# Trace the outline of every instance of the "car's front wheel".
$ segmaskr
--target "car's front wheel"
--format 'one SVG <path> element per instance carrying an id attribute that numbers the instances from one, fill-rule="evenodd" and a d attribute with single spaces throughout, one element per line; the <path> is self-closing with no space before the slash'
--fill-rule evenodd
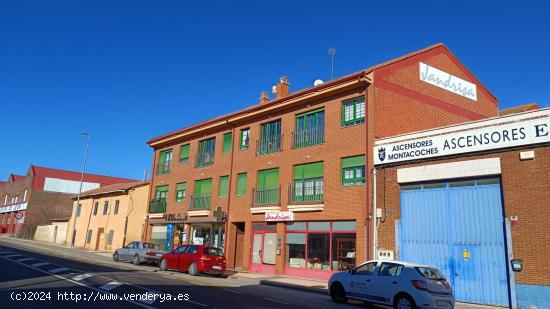
<path id="1" fill-rule="evenodd" d="M 165 259 L 161 259 L 161 261 L 159 263 L 159 269 L 162 271 L 166 271 L 167 269 L 167 261 Z"/>
<path id="2" fill-rule="evenodd" d="M 409 296 L 405 294 L 402 294 L 397 296 L 394 302 L 394 308 L 397 309 L 415 309 L 416 307 L 415 303 L 410 296 Z"/>
<path id="3" fill-rule="evenodd" d="M 345 290 L 341 283 L 337 282 L 336 282 L 331 285 L 330 291 L 330 295 L 332 300 L 337 303 L 343 303 L 347 302 L 347 298 L 345 295 Z"/>

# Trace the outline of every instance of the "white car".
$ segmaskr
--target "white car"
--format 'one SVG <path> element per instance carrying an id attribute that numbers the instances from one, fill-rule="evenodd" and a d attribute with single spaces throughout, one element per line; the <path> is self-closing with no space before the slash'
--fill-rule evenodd
<path id="1" fill-rule="evenodd" d="M 420 308 L 454 308 L 455 301 L 450 284 L 444 276 L 436 267 L 397 261 L 383 260 L 375 260 L 366 262 L 346 272 L 335 273 L 330 279 L 328 284 L 330 297 L 336 302 L 346 302 L 348 298 L 377 304 L 390 305 L 397 309 Z"/>

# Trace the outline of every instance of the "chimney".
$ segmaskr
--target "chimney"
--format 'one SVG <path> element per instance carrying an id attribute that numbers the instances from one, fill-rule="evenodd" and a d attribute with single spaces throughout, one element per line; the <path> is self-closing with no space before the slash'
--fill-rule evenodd
<path id="1" fill-rule="evenodd" d="M 269 102 L 269 97 L 267 92 L 261 92 L 260 95 L 259 102 L 260 106 L 262 104 L 264 104 Z"/>
<path id="2" fill-rule="evenodd" d="M 280 79 L 279 83 L 275 86 L 275 90 L 276 98 L 277 99 L 283 98 L 289 95 L 289 84 L 288 77 L 284 76 L 283 75 Z"/>

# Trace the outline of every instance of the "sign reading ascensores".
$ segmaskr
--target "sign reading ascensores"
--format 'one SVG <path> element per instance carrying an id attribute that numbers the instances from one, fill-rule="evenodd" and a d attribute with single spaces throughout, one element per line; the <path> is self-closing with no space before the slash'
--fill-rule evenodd
<path id="1" fill-rule="evenodd" d="M 528 120 L 457 132 L 450 133 L 417 139 L 381 145 L 377 145 L 374 149 L 374 164 L 376 165 L 429 158 L 464 153 L 526 145 L 550 142 L 550 117 Z"/>
<path id="2" fill-rule="evenodd" d="M 430 66 L 421 62 L 419 64 L 419 70 L 420 80 L 465 97 L 472 100 L 477 101 L 477 92 L 476 85 L 451 74 Z"/>

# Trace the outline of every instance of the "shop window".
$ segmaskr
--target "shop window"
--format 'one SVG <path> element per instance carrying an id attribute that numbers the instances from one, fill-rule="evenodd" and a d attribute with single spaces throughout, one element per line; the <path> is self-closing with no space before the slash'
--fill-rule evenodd
<path id="1" fill-rule="evenodd" d="M 287 230 L 298 231 L 305 231 L 306 229 L 306 223 L 304 222 L 298 222 L 294 221 L 296 222 L 291 222 L 287 224 Z"/>
<path id="2" fill-rule="evenodd" d="M 337 221 L 332 223 L 332 227 L 333 231 L 355 231 L 356 229 L 356 225 L 355 221 Z"/>
<path id="3" fill-rule="evenodd" d="M 314 269 L 326 270 L 330 269 L 329 252 L 330 241 L 330 237 L 329 233 L 323 233 L 319 234 L 315 233 L 313 234 L 309 234 L 307 242 L 308 248 L 308 255 L 307 268 Z"/>
<path id="4" fill-rule="evenodd" d="M 308 230 L 311 231 L 329 231 L 330 229 L 330 222 L 309 222 L 308 225 Z"/>
<path id="5" fill-rule="evenodd" d="M 332 270 L 347 270 L 355 265 L 356 249 L 356 237 L 355 233 L 332 233 Z"/>
<path id="6" fill-rule="evenodd" d="M 286 252 L 287 256 L 287 266 L 297 268 L 305 268 L 306 235 L 305 233 L 286 233 L 286 242 L 287 248 Z"/>

